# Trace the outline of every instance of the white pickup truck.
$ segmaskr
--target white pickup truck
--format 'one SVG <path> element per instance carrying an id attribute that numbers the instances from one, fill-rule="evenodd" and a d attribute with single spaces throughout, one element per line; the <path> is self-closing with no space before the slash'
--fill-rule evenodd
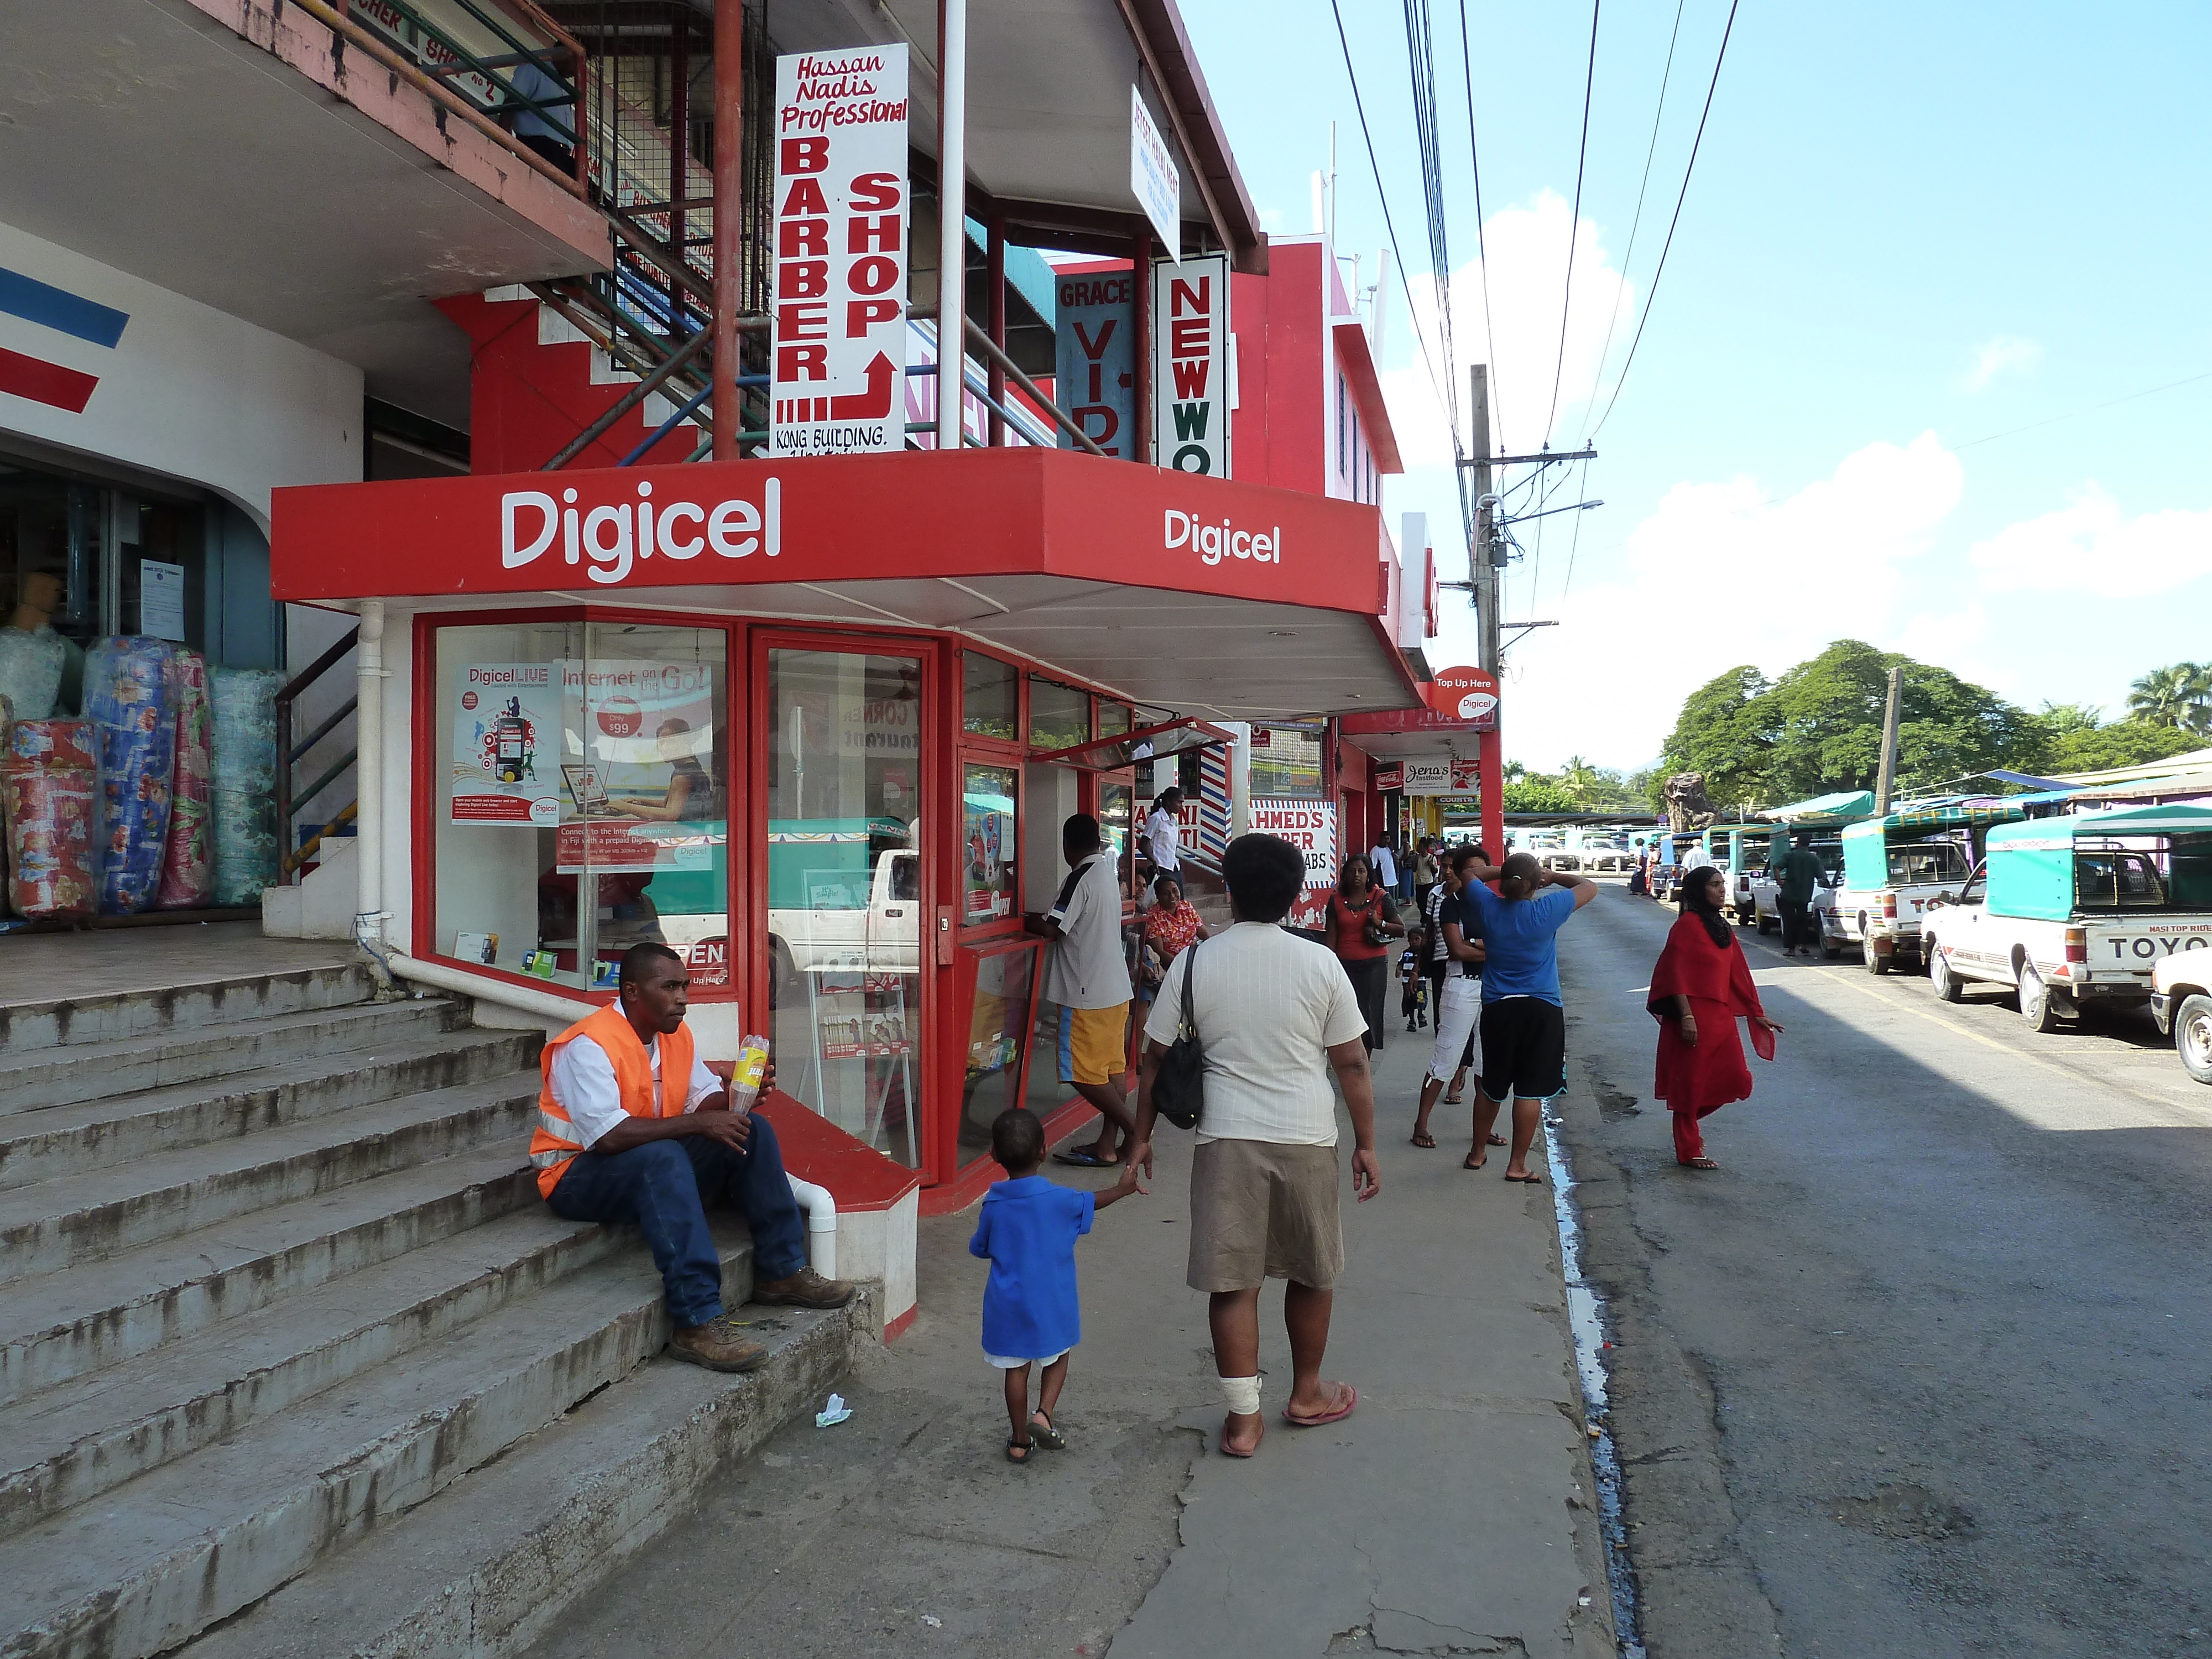
<path id="1" fill-rule="evenodd" d="M 2191 1077 L 2200 1083 L 2212 1085 L 2212 950 L 2184 949 L 2160 958 L 2152 969 L 2150 1007 L 2160 1032 L 2172 1036 L 2181 1064 Z"/>
<path id="2" fill-rule="evenodd" d="M 2154 969 L 2190 953 L 2212 951 L 2212 809 L 2154 806 L 2118 809 L 2002 825 L 1989 833 L 1987 862 L 1952 899 L 1929 910 L 1922 929 L 1934 988 L 1945 1000 L 1957 1002 L 1972 981 L 2014 987 L 2021 1014 L 2036 1030 L 2048 1032 L 2087 1005 L 2156 1007 Z"/>
<path id="3" fill-rule="evenodd" d="M 1833 957 L 1856 945 L 1871 972 L 1884 974 L 1902 964 L 1925 965 L 1921 933 L 1923 917 L 1931 901 L 1954 898 L 1972 872 L 1974 862 L 1967 837 L 1978 827 L 2021 817 L 2017 808 L 1941 804 L 1911 807 L 1850 825 L 1842 832 L 1843 878 L 1832 907 L 1821 914 L 1823 954 Z"/>

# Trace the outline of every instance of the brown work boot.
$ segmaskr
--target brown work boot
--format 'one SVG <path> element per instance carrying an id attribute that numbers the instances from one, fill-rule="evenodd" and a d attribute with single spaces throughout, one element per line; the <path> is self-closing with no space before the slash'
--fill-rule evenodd
<path id="1" fill-rule="evenodd" d="M 668 1348 L 672 1357 L 717 1371 L 740 1372 L 758 1367 L 770 1357 L 767 1347 L 740 1334 L 738 1322 L 723 1313 L 704 1324 L 676 1329 Z"/>
<path id="2" fill-rule="evenodd" d="M 757 1283 L 750 1300 L 757 1304 L 826 1310 L 842 1308 L 853 1299 L 856 1291 L 852 1282 L 825 1278 L 809 1265 L 784 1278 Z"/>

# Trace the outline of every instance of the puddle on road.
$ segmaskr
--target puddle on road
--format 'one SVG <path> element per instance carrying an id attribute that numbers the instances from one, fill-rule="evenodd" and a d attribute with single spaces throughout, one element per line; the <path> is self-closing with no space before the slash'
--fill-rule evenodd
<path id="1" fill-rule="evenodd" d="M 1640 1616 L 1622 1509 L 1622 1468 L 1608 1420 L 1608 1381 L 1605 1358 L 1608 1341 L 1602 1296 L 1582 1275 L 1579 1256 L 1581 1229 L 1574 1197 L 1576 1185 L 1571 1157 L 1557 1131 L 1561 1121 L 1547 1110 L 1544 1120 L 1545 1146 L 1561 1249 L 1569 1318 L 1590 1439 L 1591 1461 L 1597 1490 L 1599 1528 L 1621 1659 L 1647 1659 L 1640 1638 Z M 1622 1095 L 1629 1111 L 1634 1110 L 1634 1100 Z"/>

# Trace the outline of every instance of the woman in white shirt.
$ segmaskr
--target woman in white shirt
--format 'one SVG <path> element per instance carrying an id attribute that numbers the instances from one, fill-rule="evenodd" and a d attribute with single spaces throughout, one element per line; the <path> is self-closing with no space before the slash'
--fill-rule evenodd
<path id="1" fill-rule="evenodd" d="M 1179 787 L 1171 786 L 1158 796 L 1145 824 L 1145 837 L 1155 878 L 1163 874 L 1180 875 L 1180 825 L 1177 815 L 1183 797 Z"/>

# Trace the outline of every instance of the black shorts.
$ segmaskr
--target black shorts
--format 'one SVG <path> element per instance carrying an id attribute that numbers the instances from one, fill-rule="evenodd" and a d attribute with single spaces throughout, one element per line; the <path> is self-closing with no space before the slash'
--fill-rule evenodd
<path id="1" fill-rule="evenodd" d="M 1564 1013 L 1559 1006 L 1534 996 L 1515 996 L 1484 1004 L 1480 1024 L 1483 1069 L 1480 1088 L 1490 1100 L 1500 1102 L 1511 1098 L 1548 1098 L 1563 1091 L 1565 1049 Z"/>

